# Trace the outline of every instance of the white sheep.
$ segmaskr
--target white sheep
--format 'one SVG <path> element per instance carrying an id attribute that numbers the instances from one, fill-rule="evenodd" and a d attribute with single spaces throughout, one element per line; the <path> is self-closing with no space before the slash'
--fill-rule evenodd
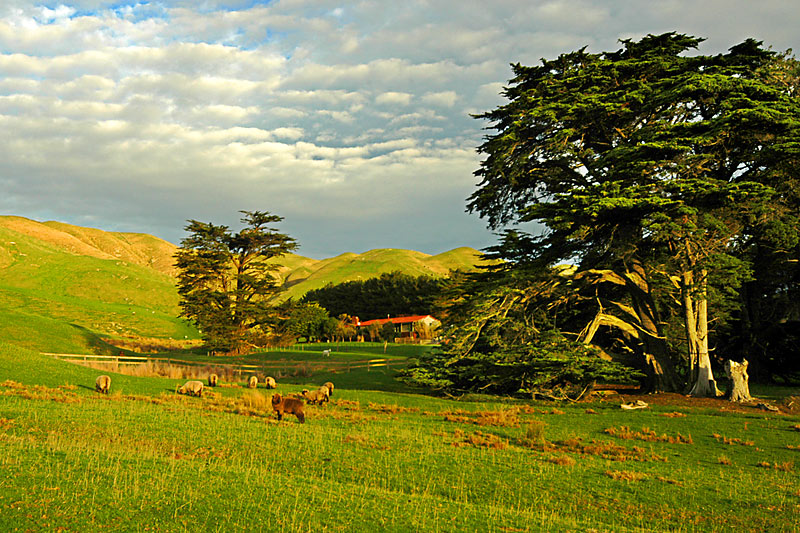
<path id="1" fill-rule="evenodd" d="M 97 377 L 95 387 L 96 391 L 108 394 L 110 389 L 111 382 L 111 378 L 107 375 L 102 375 Z"/>
<path id="2" fill-rule="evenodd" d="M 248 383 L 248 387 L 251 388 L 257 388 L 258 380 L 257 376 L 251 376 L 249 379 Z"/>
<path id="3" fill-rule="evenodd" d="M 216 387 L 218 382 L 218 375 L 215 373 L 213 373 L 208 376 L 208 386 L 211 387 Z"/>
<path id="4" fill-rule="evenodd" d="M 321 405 L 328 400 L 327 389 L 322 390 L 310 391 L 303 389 L 301 393 L 308 403 L 313 404 Z"/>
<path id="5" fill-rule="evenodd" d="M 325 357 L 329 357 L 331 354 L 331 349 L 326 349 L 322 351 L 322 356 Z"/>
<path id="6" fill-rule="evenodd" d="M 176 387 L 176 392 L 180 394 L 189 394 L 195 396 L 201 397 L 202 395 L 204 386 L 202 382 L 194 380 L 195 381 L 187 381 L 184 385 L 179 388 Z"/>
<path id="7" fill-rule="evenodd" d="M 275 389 L 277 385 L 276 386 L 276 381 L 273 377 L 269 376 L 267 376 L 264 380 L 267 389 Z"/>
<path id="8" fill-rule="evenodd" d="M 323 386 L 327 387 L 329 392 L 329 395 L 333 395 L 334 388 L 334 384 L 332 382 L 328 381 L 323 384 Z"/>

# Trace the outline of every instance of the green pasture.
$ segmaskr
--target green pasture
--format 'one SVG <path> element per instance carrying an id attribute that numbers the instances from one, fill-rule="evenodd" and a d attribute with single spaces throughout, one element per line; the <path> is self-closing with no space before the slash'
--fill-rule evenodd
<path id="1" fill-rule="evenodd" d="M 179 317 L 178 297 L 172 278 L 153 269 L 122 261 L 70 254 L 43 241 L 0 227 L 0 243 L 4 244 L 0 267 L 0 338 L 39 351 L 84 351 L 96 348 L 99 344 L 98 335 L 135 335 L 166 338 L 199 338 L 196 330 Z"/>
<path id="2" fill-rule="evenodd" d="M 113 375 L 111 395 L 93 392 L 97 371 L 3 344 L 0 348 L 0 530 L 217 531 L 243 530 L 320 531 L 797 531 L 800 527 L 800 417 L 796 411 L 780 414 L 718 402 L 663 404 L 652 398 L 649 410 L 621 411 L 619 397 L 578 404 L 559 404 L 474 396 L 457 401 L 419 394 L 345 385 L 344 375 L 332 376 L 337 386 L 329 405 L 308 407 L 305 425 L 290 416 L 278 423 L 269 409 L 269 391 L 228 383 L 197 399 L 172 393 L 181 380 Z M 317 374 L 306 383 L 278 382 L 283 394 L 319 384 Z M 770 401 L 787 409 L 786 391 L 777 391 Z"/>

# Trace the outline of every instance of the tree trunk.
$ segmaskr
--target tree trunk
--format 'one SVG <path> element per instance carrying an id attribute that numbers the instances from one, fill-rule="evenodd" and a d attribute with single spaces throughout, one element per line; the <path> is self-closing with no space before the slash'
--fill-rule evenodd
<path id="1" fill-rule="evenodd" d="M 731 389 L 728 393 L 728 399 L 733 402 L 747 402 L 752 400 L 749 390 L 749 377 L 747 371 L 748 361 L 744 359 L 742 363 L 738 363 L 731 360 L 727 360 L 724 367 L 727 376 L 731 382 Z"/>
<path id="2" fill-rule="evenodd" d="M 678 390 L 679 384 L 673 360 L 670 356 L 668 347 L 655 301 L 651 293 L 646 271 L 642 263 L 636 259 L 626 273 L 626 287 L 631 296 L 633 307 L 639 320 L 643 332 L 642 339 L 648 377 L 647 386 L 650 392 L 673 392 Z"/>
<path id="3" fill-rule="evenodd" d="M 690 367 L 695 380 L 688 395 L 702 397 L 716 397 L 720 395 L 712 370 L 708 347 L 708 308 L 705 287 L 705 270 L 701 274 L 701 291 L 696 301 L 694 293 L 695 285 L 692 271 L 683 273 L 682 293 L 685 318 L 685 325 L 690 361 Z"/>

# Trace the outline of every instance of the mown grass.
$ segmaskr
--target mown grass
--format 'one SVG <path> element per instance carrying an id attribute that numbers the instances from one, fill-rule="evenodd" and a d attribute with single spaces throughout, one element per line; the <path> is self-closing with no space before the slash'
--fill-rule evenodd
<path id="1" fill-rule="evenodd" d="M 437 531 L 793 531 L 800 529 L 800 452 L 790 446 L 800 445 L 800 416 L 794 414 L 773 414 L 749 408 L 722 411 L 726 404 L 664 405 L 653 402 L 647 410 L 623 411 L 615 400 L 566 405 L 475 396 L 459 402 L 418 394 L 347 388 L 339 379 L 330 405 L 307 408 L 307 423 L 299 424 L 291 415 L 280 423 L 269 413 L 269 391 L 220 386 L 202 399 L 174 395 L 176 380 L 112 375 L 112 394 L 105 396 L 92 391 L 97 371 L 0 344 L 0 530 L 127 530 Z M 287 394 L 318 383 L 317 375 L 310 384 L 279 383 L 279 391 Z"/>

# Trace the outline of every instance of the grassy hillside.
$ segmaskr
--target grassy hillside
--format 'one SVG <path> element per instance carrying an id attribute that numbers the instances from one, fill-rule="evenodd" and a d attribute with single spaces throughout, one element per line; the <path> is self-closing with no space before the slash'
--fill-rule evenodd
<path id="1" fill-rule="evenodd" d="M 360 254 L 347 253 L 312 264 L 305 264 L 303 268 L 289 273 L 285 279 L 287 290 L 279 297 L 282 299 L 291 298 L 298 299 L 311 290 L 323 287 L 330 283 L 334 285 L 348 281 L 363 280 L 378 277 L 382 274 L 397 271 L 414 276 L 425 275 L 439 277 L 447 276 L 451 270 L 459 269 L 466 270 L 474 270 L 479 261 L 479 252 L 470 248 L 462 247 L 434 256 L 415 251 L 396 249 L 376 249 Z"/>
<path id="2" fill-rule="evenodd" d="M 3 217 L 0 221 L 0 339 L 45 351 L 67 351 L 92 349 L 98 345 L 97 335 L 134 335 L 168 338 L 197 337 L 196 331 L 178 318 L 178 300 L 173 278 L 164 271 L 165 259 L 163 255 L 170 247 L 149 236 L 113 234 L 71 227 L 59 229 L 59 224 L 41 224 L 14 217 Z"/>
<path id="3" fill-rule="evenodd" d="M 0 216 L 0 338 L 24 346 L 45 351 L 78 351 L 95 350 L 102 345 L 97 336 L 131 335 L 174 339 L 197 338 L 197 332 L 179 318 L 178 296 L 175 289 L 173 259 L 176 245 L 146 234 L 109 232 L 56 222 L 38 222 L 20 217 Z M 409 250 L 379 249 L 360 254 L 346 253 L 329 259 L 317 260 L 293 254 L 280 258 L 281 267 L 278 273 L 287 290 L 280 298 L 299 298 L 309 290 L 346 281 L 366 279 L 397 270 L 412 275 L 445 276 L 452 268 L 471 269 L 478 259 L 478 252 L 469 248 L 459 248 L 434 256 Z"/>
<path id="4" fill-rule="evenodd" d="M 217 531 L 240 530 L 265 531 L 760 531 L 791 532 L 800 529 L 800 493 L 797 482 L 800 417 L 795 410 L 771 413 L 723 402 L 647 397 L 649 410 L 622 411 L 618 399 L 566 405 L 476 397 L 454 400 L 337 386 L 329 405 L 307 407 L 305 425 L 289 416 L 279 423 L 271 412 L 268 391 L 227 383 L 201 398 L 177 396 L 173 390 L 183 380 L 112 375 L 112 394 L 105 396 L 92 391 L 97 371 L 46 358 L 15 347 L 0 345 L 0 530 Z M 279 393 L 297 392 L 303 385 L 278 382 Z"/>

